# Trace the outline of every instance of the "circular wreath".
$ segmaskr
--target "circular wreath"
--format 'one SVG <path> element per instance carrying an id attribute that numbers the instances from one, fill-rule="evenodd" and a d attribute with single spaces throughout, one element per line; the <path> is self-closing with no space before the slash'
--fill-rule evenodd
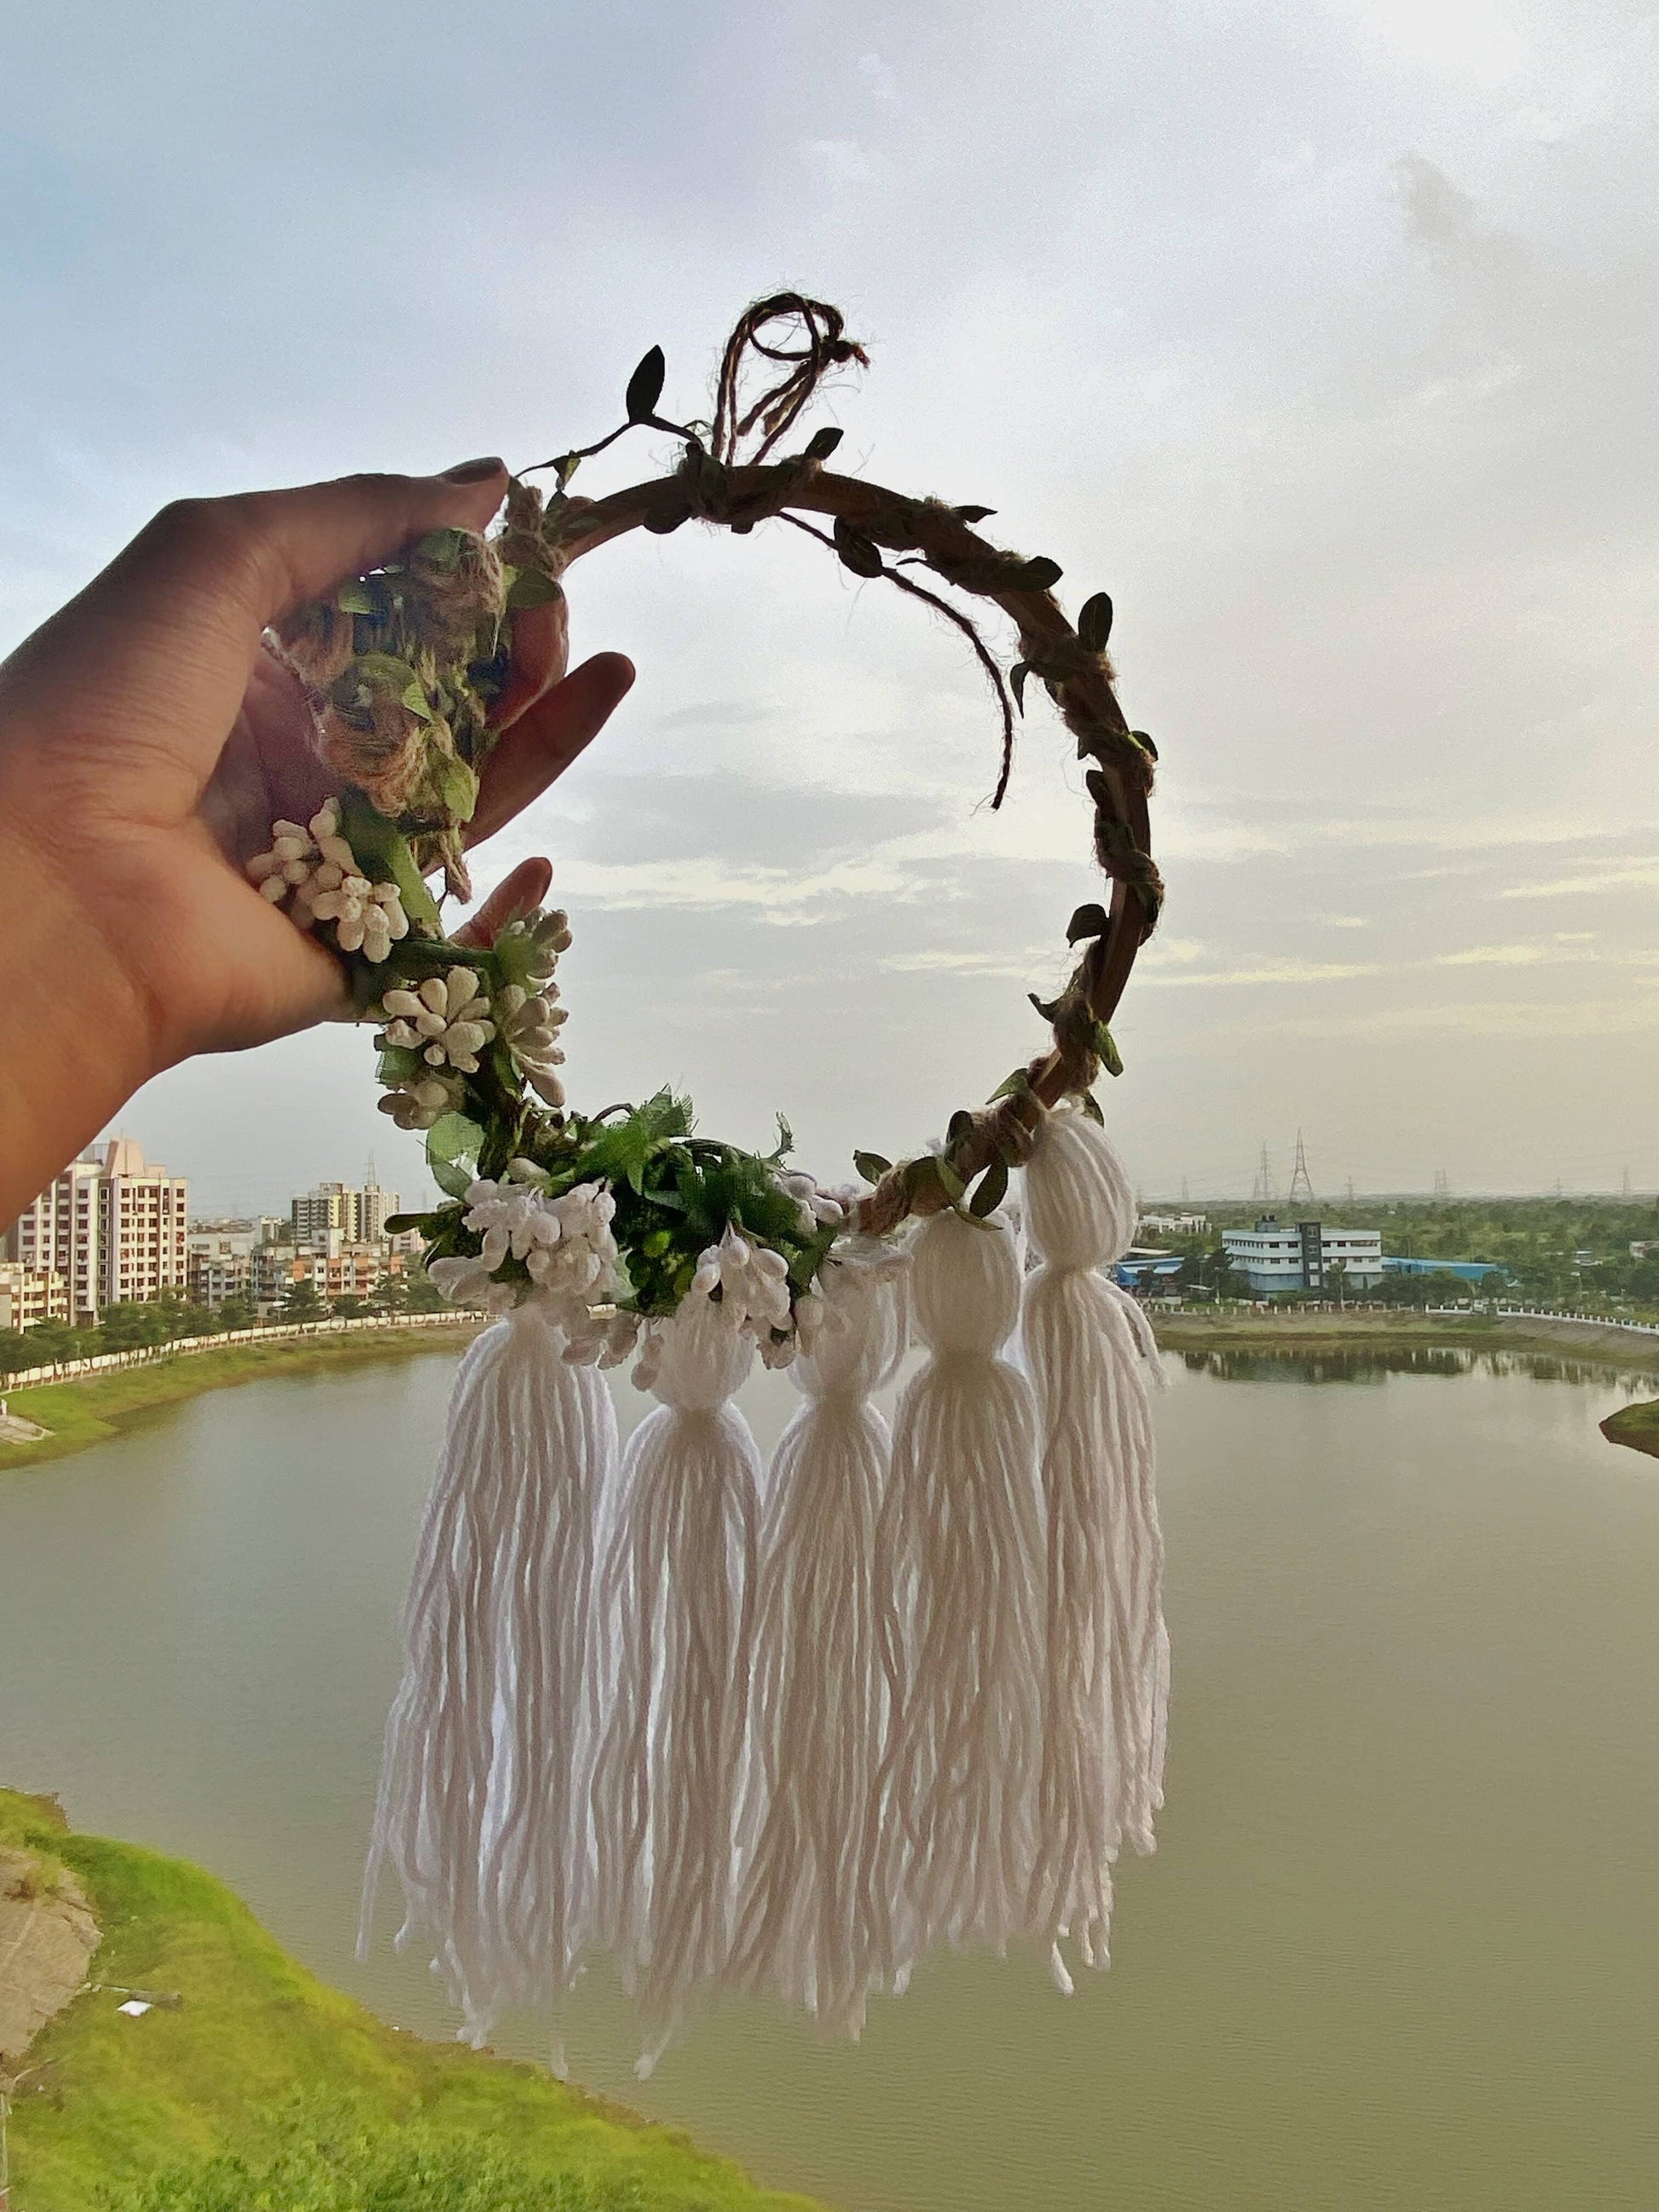
<path id="1" fill-rule="evenodd" d="M 1097 592 L 1071 623 L 1053 596 L 1060 565 L 994 547 L 975 528 L 993 510 L 908 496 L 826 468 L 842 433 L 821 428 L 793 454 L 777 450 L 830 374 L 867 359 L 834 307 L 789 292 L 751 306 L 724 349 L 711 422 L 672 422 L 659 413 L 665 361 L 654 347 L 633 372 L 617 429 L 511 478 L 501 529 L 491 538 L 447 529 L 304 608 L 283 628 L 281 648 L 308 689 L 320 752 L 345 785 L 306 826 L 281 820 L 248 872 L 267 896 L 338 950 L 364 1018 L 380 1024 L 381 1106 L 403 1127 L 422 1129 L 444 1204 L 395 1222 L 422 1231 L 428 1273 L 449 1297 L 500 1312 L 532 1294 L 558 1303 L 569 1358 L 616 1364 L 642 1342 L 648 1382 L 656 1322 L 695 1289 L 735 1305 L 769 1364 L 786 1364 L 822 1312 L 814 1281 L 837 1240 L 890 1237 L 908 1217 L 954 1206 L 972 1219 L 992 1214 L 1045 1109 L 1073 1094 L 1091 1108 L 1097 1073 L 1121 1067 L 1108 1026 L 1163 896 L 1147 835 L 1155 747 L 1126 723 L 1112 686 L 1109 597 Z M 773 518 L 819 539 L 854 575 L 888 582 L 948 619 L 969 642 L 1001 710 L 1002 755 L 992 807 L 1005 797 L 1029 678 L 1042 683 L 1085 759 L 1095 855 L 1111 887 L 1107 903 L 1079 908 L 1066 934 L 1082 952 L 1057 998 L 1031 1000 L 1053 1031 L 1049 1048 L 1005 1080 L 983 1107 L 957 1110 L 936 1148 L 899 1164 L 860 1151 L 854 1163 L 868 1188 L 829 1190 L 785 1167 L 790 1133 L 764 1158 L 696 1134 L 689 1101 L 670 1092 L 586 1116 L 566 1104 L 556 961 L 571 939 L 562 910 L 521 915 L 483 947 L 450 939 L 426 877 L 441 870 L 444 895 L 470 896 L 464 852 L 495 704 L 509 680 L 514 617 L 560 599 L 572 563 L 635 527 L 665 535 L 694 519 L 742 534 Z M 578 466 L 637 427 L 671 434 L 683 447 L 672 472 L 591 501 L 568 490 Z M 1018 627 L 1018 658 L 1005 674 L 972 616 L 921 579 L 924 573 L 960 593 L 998 605 Z M 546 498 L 529 477 L 553 474 Z"/>

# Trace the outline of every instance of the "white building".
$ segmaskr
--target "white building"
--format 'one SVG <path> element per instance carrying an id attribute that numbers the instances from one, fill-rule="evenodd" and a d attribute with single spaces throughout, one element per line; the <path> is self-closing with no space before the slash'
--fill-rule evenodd
<path id="1" fill-rule="evenodd" d="M 399 1194 L 382 1189 L 372 1176 L 362 1188 L 335 1182 L 321 1182 L 307 1194 L 297 1195 L 291 1201 L 289 1237 L 296 1246 L 307 1246 L 335 1232 L 352 1243 L 377 1243 L 385 1237 L 385 1222 L 400 1210 Z"/>
<path id="2" fill-rule="evenodd" d="M 1351 1291 L 1370 1288 L 1383 1278 L 1380 1231 L 1328 1229 L 1317 1220 L 1281 1224 L 1271 1214 L 1260 1217 L 1252 1231 L 1226 1230 L 1222 1232 L 1222 1243 L 1234 1273 L 1243 1276 L 1255 1296 L 1269 1297 L 1279 1292 L 1304 1291 L 1322 1293 L 1332 1286 L 1332 1271 L 1341 1267 L 1343 1286 Z"/>
<path id="3" fill-rule="evenodd" d="M 71 1317 L 94 1322 L 104 1305 L 120 1301 L 153 1299 L 165 1288 L 185 1289 L 188 1273 L 186 1244 L 188 1182 L 146 1160 L 136 1141 L 118 1137 L 89 1150 L 68 1165 L 21 1215 L 11 1237 L 15 1257 L 28 1270 L 64 1277 Z"/>
<path id="4" fill-rule="evenodd" d="M 68 1283 L 60 1273 L 38 1271 L 18 1261 L 0 1260 L 0 1331 L 22 1331 L 46 1321 L 66 1322 L 70 1319 Z"/>
<path id="5" fill-rule="evenodd" d="M 1202 1213 L 1184 1212 L 1176 1213 L 1146 1213 L 1140 1217 L 1137 1231 L 1138 1238 L 1146 1232 L 1190 1237 L 1204 1234 L 1209 1227 L 1209 1217 Z"/>

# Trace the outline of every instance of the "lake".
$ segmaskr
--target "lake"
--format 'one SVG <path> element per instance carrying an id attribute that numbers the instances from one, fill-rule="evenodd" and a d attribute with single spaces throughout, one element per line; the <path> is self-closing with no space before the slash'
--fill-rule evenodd
<path id="1" fill-rule="evenodd" d="M 928 1960 L 904 2001 L 876 2002 L 859 2046 L 831 2045 L 763 2006 L 732 2004 L 700 2022 L 640 2088 L 628 2013 L 596 1973 L 568 2022 L 575 2075 L 848 2212 L 1650 2212 L 1659 2198 L 1659 1462 L 1606 1444 L 1595 1423 L 1632 1392 L 1607 1372 L 1450 1354 L 1307 1363 L 1233 1355 L 1168 1362 L 1173 1387 L 1158 1408 L 1174 1669 L 1168 1796 L 1158 1856 L 1121 1870 L 1112 1970 L 1060 1999 L 1039 1958 Z M 60 1793 L 77 1825 L 182 1853 L 227 1879 L 295 1954 L 397 2021 L 435 2034 L 453 2025 L 425 1966 L 380 1942 L 367 1968 L 352 1958 L 357 1887 L 397 1650 L 397 1614 L 453 1370 L 446 1356 L 206 1394 L 138 1432 L 0 1485 L 0 1780 Z M 765 1377 L 748 1402 L 764 1444 L 794 1401 L 786 1377 Z M 529 2027 L 496 2046 L 536 2055 L 543 2040 Z"/>

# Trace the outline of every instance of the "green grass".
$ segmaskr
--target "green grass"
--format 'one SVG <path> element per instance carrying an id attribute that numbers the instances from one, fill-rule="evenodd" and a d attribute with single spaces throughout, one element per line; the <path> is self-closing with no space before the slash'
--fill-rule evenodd
<path id="1" fill-rule="evenodd" d="M 1601 1423 L 1602 1432 L 1612 1441 L 1659 1456 L 1659 1401 L 1634 1403 L 1620 1409 Z"/>
<path id="2" fill-rule="evenodd" d="M 9 1391 L 0 1389 L 11 1412 L 52 1432 L 33 1443 L 0 1441 L 0 1472 L 56 1458 L 109 1438 L 203 1391 L 328 1364 L 343 1366 L 431 1351 L 458 1350 L 475 1333 L 472 1325 L 459 1322 L 453 1329 L 435 1328 L 248 1342 L 73 1380 Z"/>
<path id="3" fill-rule="evenodd" d="M 1320 1313 L 1289 1309 L 1273 1314 L 1224 1311 L 1154 1316 L 1154 1330 L 1159 1345 L 1171 1351 L 1226 1348 L 1318 1352 L 1336 1348 L 1384 1353 L 1434 1345 L 1492 1352 L 1510 1351 L 1607 1364 L 1622 1370 L 1659 1369 L 1659 1339 L 1622 1334 L 1593 1336 L 1577 1328 L 1504 1316 L 1466 1315 L 1417 1315 L 1395 1311 Z"/>
<path id="4" fill-rule="evenodd" d="M 210 2188 L 198 2196 L 204 2163 L 240 2156 L 264 2172 L 297 2095 L 344 2112 L 392 2163 L 404 2130 L 412 2155 L 437 2169 L 489 2155 L 504 2176 L 498 2202 L 518 2204 L 508 2179 L 547 2185 L 549 2203 L 623 2201 L 656 2212 L 811 2212 L 806 2199 L 759 2190 L 730 2161 L 704 2154 L 679 2132 L 646 2123 L 529 2067 L 396 2033 L 354 2001 L 325 1986 L 284 1954 L 239 1899 L 200 1869 L 131 1846 L 70 1832 L 54 1804 L 0 1790 L 0 1843 L 34 1851 L 47 1873 L 66 1865 L 84 1887 L 104 1936 L 89 1972 L 96 1980 L 182 1995 L 183 2006 L 128 2020 L 108 1991 L 83 1994 L 40 2034 L 30 2063 L 50 2060 L 51 2094 L 20 2097 L 12 2122 L 13 2203 L 24 2212 L 93 2212 L 110 2197 L 122 2204 L 219 2202 Z M 159 2169 L 196 2167 L 197 2181 L 150 2179 Z M 341 2198 L 354 2205 L 404 2201 L 385 2194 Z M 248 2203 L 300 2201 L 260 2193 Z"/>

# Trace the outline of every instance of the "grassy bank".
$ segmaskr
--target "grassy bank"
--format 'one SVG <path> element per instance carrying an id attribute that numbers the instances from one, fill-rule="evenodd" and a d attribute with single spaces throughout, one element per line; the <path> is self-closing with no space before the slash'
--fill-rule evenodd
<path id="1" fill-rule="evenodd" d="M 4 1392 L 9 1411 L 51 1432 L 37 1442 L 0 1442 L 0 1470 L 45 1462 L 104 1441 L 201 1392 L 261 1378 L 441 1351 L 457 1352 L 470 1340 L 477 1324 L 459 1322 L 454 1327 L 363 1332 L 360 1334 L 277 1339 L 185 1354 L 128 1369 Z"/>
<path id="2" fill-rule="evenodd" d="M 1157 1315 L 1153 1324 L 1159 1346 L 1174 1352 L 1236 1348 L 1242 1351 L 1273 1350 L 1313 1354 L 1337 1350 L 1390 1352 L 1444 1346 L 1476 1351 L 1522 1352 L 1606 1364 L 1625 1371 L 1659 1370 L 1659 1338 L 1634 1335 L 1611 1327 L 1604 1329 L 1505 1316 L 1415 1314 L 1401 1310 L 1326 1313 L 1287 1309 L 1268 1312 L 1252 1310 Z"/>
<path id="3" fill-rule="evenodd" d="M 1619 1410 L 1601 1423 L 1602 1432 L 1612 1441 L 1659 1457 L 1659 1401 L 1632 1404 Z"/>
<path id="4" fill-rule="evenodd" d="M 705 2154 L 678 2131 L 651 2125 L 530 2068 L 398 2033 L 291 1960 L 233 1894 L 198 1868 L 134 1847 L 70 1832 L 52 1804 L 0 1790 L 0 1842 L 34 1852 L 44 1880 L 67 1866 L 82 1885 L 104 1936 L 90 1970 L 96 1981 L 180 1996 L 183 2004 L 131 2020 L 118 2014 L 115 1990 L 83 1993 L 36 2039 L 30 2063 L 46 2062 L 46 2094 L 21 2094 L 11 2122 L 14 2203 L 33 2212 L 94 2212 L 105 2191 L 125 2208 L 158 2169 L 239 2158 L 238 2175 L 264 2173 L 270 2161 L 274 2118 L 297 2092 L 326 2099 L 352 2142 L 368 2142 L 370 2163 L 398 2164 L 400 2132 L 413 2124 L 415 2159 L 425 2173 L 490 2166 L 503 2178 L 496 2201 L 565 2206 L 636 2205 L 644 2212 L 811 2212 L 806 2200 L 759 2190 L 732 2162 Z M 141 2201 L 159 2205 L 220 2201 L 180 2177 Z M 240 2191 L 233 2177 L 225 2201 L 288 2204 L 289 2197 Z M 361 2203 L 403 2204 L 383 2190 Z"/>

